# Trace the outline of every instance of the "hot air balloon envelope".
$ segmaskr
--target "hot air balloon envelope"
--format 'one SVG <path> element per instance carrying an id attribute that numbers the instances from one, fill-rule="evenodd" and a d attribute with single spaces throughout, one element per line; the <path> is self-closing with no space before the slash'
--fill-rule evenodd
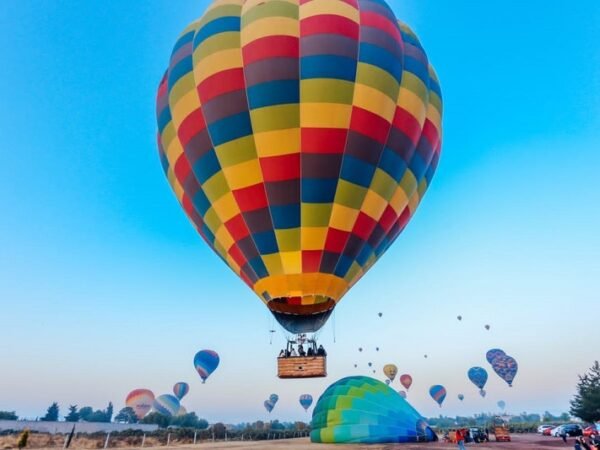
<path id="1" fill-rule="evenodd" d="M 188 383 L 182 382 L 177 382 L 173 387 L 173 392 L 176 397 L 180 400 L 189 392 L 189 387 Z"/>
<path id="2" fill-rule="evenodd" d="M 273 409 L 275 405 L 274 404 L 274 403 L 269 400 L 265 400 L 263 404 L 266 410 L 267 410 L 270 414 Z"/>
<path id="3" fill-rule="evenodd" d="M 269 400 L 275 405 L 278 402 L 279 396 L 276 394 L 272 394 L 269 396 Z"/>
<path id="4" fill-rule="evenodd" d="M 220 359 L 217 353 L 211 350 L 201 350 L 195 355 L 194 360 L 194 366 L 199 375 L 204 383 L 206 380 L 214 371 L 219 365 Z"/>
<path id="5" fill-rule="evenodd" d="M 299 397 L 299 401 L 302 407 L 306 410 L 308 410 L 312 404 L 313 400 L 313 397 L 309 394 L 304 394 Z"/>
<path id="6" fill-rule="evenodd" d="M 365 444 L 428 441 L 435 440 L 435 435 L 421 415 L 394 390 L 379 381 L 368 377 L 356 376 L 342 379 L 329 386 L 319 399 L 313 411 L 312 422 L 311 441 L 317 443 L 352 443 Z"/>
<path id="7" fill-rule="evenodd" d="M 446 390 L 443 386 L 439 385 L 435 385 L 430 388 L 429 392 L 434 401 L 435 401 L 439 404 L 440 408 L 446 397 Z"/>
<path id="8" fill-rule="evenodd" d="M 135 389 L 128 394 L 125 401 L 126 406 L 130 407 L 134 410 L 135 414 L 138 419 L 142 419 L 152 408 L 155 397 L 152 391 L 145 389 Z"/>
<path id="9" fill-rule="evenodd" d="M 505 402 L 501 400 L 502 401 L 498 401 L 497 404 L 499 408 L 504 409 L 506 405 L 506 403 Z"/>
<path id="10" fill-rule="evenodd" d="M 505 353 L 503 350 L 499 349 L 490 349 L 486 354 L 486 358 L 488 362 L 488 363 L 492 364 L 493 359 L 500 355 L 505 355 Z"/>
<path id="11" fill-rule="evenodd" d="M 411 375 L 407 374 L 404 374 L 400 376 L 400 382 L 405 389 L 409 390 L 411 385 L 412 385 L 413 380 Z"/>
<path id="12" fill-rule="evenodd" d="M 382 256 L 406 226 L 430 184 L 440 158 L 442 105 L 440 84 L 415 33 L 399 22 L 385 0 L 379 0 L 368 8 L 355 1 L 258 1 L 214 2 L 206 14 L 186 28 L 176 42 L 167 71 L 157 91 L 158 152 L 168 180 L 183 209 L 205 242 L 256 294 L 285 329 L 293 334 L 319 331 L 343 296 Z"/>
<path id="13" fill-rule="evenodd" d="M 462 394 L 458 394 L 458 399 L 461 401 L 465 400 L 464 399 L 464 395 Z"/>
<path id="14" fill-rule="evenodd" d="M 398 372 L 398 369 L 396 365 L 392 364 L 388 364 L 384 366 L 383 371 L 386 376 L 390 381 L 394 380 Z"/>
<path id="15" fill-rule="evenodd" d="M 483 368 L 479 367 L 473 367 L 468 370 L 468 377 L 471 382 L 480 389 L 483 389 L 488 379 L 488 375 L 487 371 Z"/>
<path id="16" fill-rule="evenodd" d="M 508 355 L 497 355 L 492 361 L 491 365 L 495 372 L 511 387 L 518 370 L 518 365 L 515 359 Z"/>
<path id="17" fill-rule="evenodd" d="M 169 394 L 165 394 L 159 396 L 154 400 L 153 407 L 157 412 L 168 417 L 175 416 L 178 412 L 180 408 L 180 404 L 178 399 L 174 396 Z"/>

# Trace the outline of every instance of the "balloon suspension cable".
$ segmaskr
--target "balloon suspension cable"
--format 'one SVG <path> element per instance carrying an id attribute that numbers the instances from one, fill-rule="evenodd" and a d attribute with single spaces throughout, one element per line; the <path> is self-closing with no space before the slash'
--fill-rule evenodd
<path id="1" fill-rule="evenodd" d="M 336 313 L 335 309 L 334 309 L 332 317 L 332 324 L 333 338 L 333 342 L 336 343 L 336 328 L 335 321 Z"/>
<path id="2" fill-rule="evenodd" d="M 270 334 L 270 345 L 272 345 L 273 340 L 273 336 L 276 331 L 275 328 L 275 319 L 271 316 L 269 332 Z"/>

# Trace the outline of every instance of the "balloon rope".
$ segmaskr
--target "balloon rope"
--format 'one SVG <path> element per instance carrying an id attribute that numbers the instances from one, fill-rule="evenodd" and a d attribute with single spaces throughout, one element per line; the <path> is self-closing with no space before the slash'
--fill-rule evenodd
<path id="1" fill-rule="evenodd" d="M 335 321 L 336 313 L 335 308 L 333 312 L 332 322 L 333 338 L 333 342 L 336 343 L 336 332 Z"/>

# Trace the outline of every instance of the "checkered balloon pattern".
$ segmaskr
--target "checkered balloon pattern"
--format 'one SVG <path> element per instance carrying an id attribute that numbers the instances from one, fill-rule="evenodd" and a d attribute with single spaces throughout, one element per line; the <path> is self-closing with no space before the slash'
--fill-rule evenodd
<path id="1" fill-rule="evenodd" d="M 214 0 L 201 17 L 186 28 L 175 43 L 167 70 L 160 84 L 157 97 L 158 146 L 164 172 L 183 209 L 203 239 L 236 274 L 262 299 L 283 326 L 293 332 L 311 332 L 321 327 L 337 303 L 392 244 L 410 220 L 430 184 L 440 158 L 442 102 L 439 82 L 417 37 L 406 25 L 399 23 L 385 0 Z"/>

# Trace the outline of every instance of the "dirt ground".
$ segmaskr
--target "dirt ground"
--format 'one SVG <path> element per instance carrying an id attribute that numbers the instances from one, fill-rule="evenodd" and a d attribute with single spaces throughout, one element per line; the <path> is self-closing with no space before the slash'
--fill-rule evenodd
<path id="1" fill-rule="evenodd" d="M 244 442 L 212 442 L 195 445 L 174 445 L 167 447 L 148 439 L 144 448 L 150 449 L 173 450 L 198 449 L 196 450 L 219 449 L 286 450 L 357 450 L 361 449 L 378 450 L 445 450 L 457 448 L 456 444 L 439 443 L 419 444 L 352 445 L 339 445 L 311 444 L 308 438 L 283 440 Z M 481 450 L 538 450 L 559 448 L 572 449 L 574 438 L 569 438 L 567 444 L 562 443 L 562 439 L 530 434 L 512 436 L 513 441 L 509 443 L 491 442 L 487 444 L 467 444 L 466 448 Z M 62 437 L 54 437 L 55 442 L 48 442 L 49 435 L 35 436 L 26 449 L 38 449 L 61 448 Z M 75 440 L 70 448 L 75 449 L 103 448 L 101 442 L 88 442 L 84 440 Z M 0 449 L 16 448 L 14 437 L 9 443 L 6 437 L 0 437 Z M 139 444 L 127 446 L 127 443 L 123 442 L 124 445 L 116 448 L 139 448 Z"/>

